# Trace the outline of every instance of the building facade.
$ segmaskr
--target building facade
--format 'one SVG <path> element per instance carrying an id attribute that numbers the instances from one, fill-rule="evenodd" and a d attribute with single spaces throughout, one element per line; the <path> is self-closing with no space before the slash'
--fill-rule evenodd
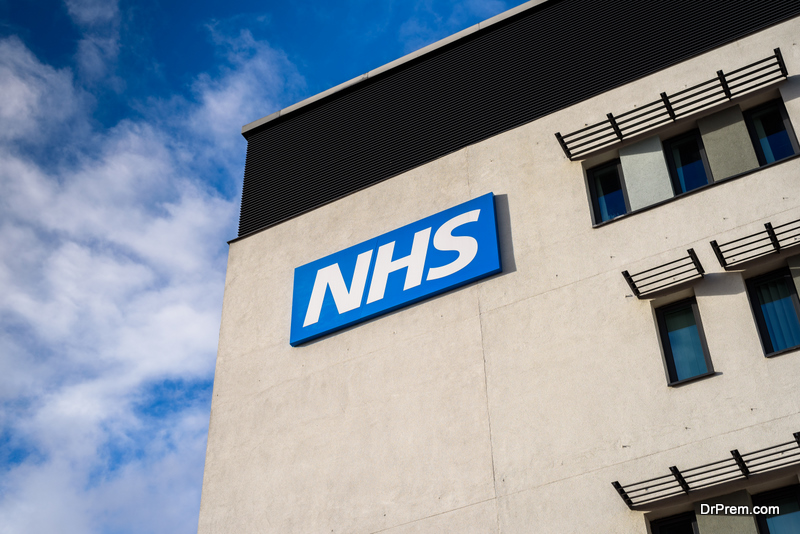
<path id="1" fill-rule="evenodd" d="M 248 146 L 239 236 L 230 245 L 199 525 L 200 533 L 550 533 L 800 533 L 800 149 L 795 131 L 800 127 L 800 2 L 617 2 L 602 7 L 586 0 L 534 1 L 243 128 Z M 486 218 L 460 219 L 438 234 L 460 211 L 429 218 L 489 197 L 501 267 L 402 299 L 460 260 L 465 270 L 473 260 L 465 236 L 473 236 L 478 252 L 485 242 L 470 230 Z M 397 235 L 395 253 L 380 246 L 365 260 L 361 288 L 355 256 L 320 287 L 316 320 L 308 297 L 328 260 L 384 235 Z M 381 267 L 399 302 L 303 338 L 301 329 L 381 300 L 371 293 Z M 417 282 L 411 282 L 418 233 L 433 250 L 459 252 L 438 264 L 421 252 Z M 313 265 L 307 292 L 300 292 L 301 267 Z M 390 234 L 420 222 L 411 234 Z M 754 506 L 778 506 L 752 516 Z M 447 250 L 447 236 L 462 242 Z"/>

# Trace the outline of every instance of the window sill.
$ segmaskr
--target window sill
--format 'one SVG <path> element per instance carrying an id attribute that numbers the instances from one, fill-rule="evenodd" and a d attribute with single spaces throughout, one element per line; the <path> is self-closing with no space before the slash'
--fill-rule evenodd
<path id="1" fill-rule="evenodd" d="M 599 228 L 627 218 L 634 215 L 653 209 L 686 197 L 709 189 L 736 179 L 753 174 L 762 170 L 783 164 L 790 161 L 800 158 L 800 153 L 794 155 L 775 162 L 764 165 L 702 186 L 690 191 L 676 195 L 672 197 L 616 217 L 612 219 L 598 223 L 593 224 L 591 228 Z"/>
<path id="2" fill-rule="evenodd" d="M 772 358 L 780 356 L 789 353 L 795 352 L 800 350 L 800 345 L 796 345 L 798 346 L 791 347 L 775 352 L 768 354 L 765 355 L 766 358 Z"/>
<path id="3" fill-rule="evenodd" d="M 703 379 L 723 374 L 715 371 L 711 371 L 706 373 L 698 375 L 692 377 L 677 381 L 668 383 L 668 387 L 678 387 L 683 385 L 689 383 Z"/>

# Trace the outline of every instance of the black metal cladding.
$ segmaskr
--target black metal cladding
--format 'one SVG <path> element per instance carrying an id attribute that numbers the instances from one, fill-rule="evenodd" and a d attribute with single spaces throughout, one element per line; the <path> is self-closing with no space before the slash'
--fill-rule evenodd
<path id="1" fill-rule="evenodd" d="M 753 0 L 732 2 L 728 0 L 623 0 L 608 2 L 589 0 L 551 0 L 408 63 L 245 133 L 248 143 L 239 231 L 239 237 L 275 224 L 494 135 L 526 123 L 786 19 L 800 15 L 800 0 Z"/>

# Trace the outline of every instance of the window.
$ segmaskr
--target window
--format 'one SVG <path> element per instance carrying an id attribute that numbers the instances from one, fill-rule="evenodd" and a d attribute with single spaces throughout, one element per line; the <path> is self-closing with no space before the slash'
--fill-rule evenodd
<path id="1" fill-rule="evenodd" d="M 747 281 L 748 292 L 758 327 L 765 353 L 769 355 L 791 348 L 800 346 L 800 304 L 795 286 L 788 268 L 784 268 Z"/>
<path id="2" fill-rule="evenodd" d="M 690 191 L 709 183 L 712 175 L 707 161 L 705 151 L 699 130 L 695 130 L 671 139 L 664 142 L 664 148 L 674 190 L 676 195 Z"/>
<path id="3" fill-rule="evenodd" d="M 673 385 L 694 378 L 711 374 L 713 370 L 701 324 L 695 298 L 691 298 L 657 309 L 656 311 L 667 370 L 669 385 Z"/>
<path id="4" fill-rule="evenodd" d="M 765 165 L 799 153 L 800 150 L 785 108 L 781 100 L 775 100 L 744 112 L 745 119 L 760 165 Z"/>
<path id="5" fill-rule="evenodd" d="M 651 530 L 652 534 L 698 534 L 695 512 L 689 512 L 662 519 L 651 523 Z"/>
<path id="6" fill-rule="evenodd" d="M 618 159 L 588 170 L 588 178 L 596 223 L 607 221 L 624 214 L 630 210 L 623 185 L 622 172 L 620 162 Z"/>
<path id="7" fill-rule="evenodd" d="M 800 532 L 800 486 L 796 485 L 752 496 L 753 506 L 780 506 L 780 514 L 756 515 L 759 534 L 795 534 Z"/>

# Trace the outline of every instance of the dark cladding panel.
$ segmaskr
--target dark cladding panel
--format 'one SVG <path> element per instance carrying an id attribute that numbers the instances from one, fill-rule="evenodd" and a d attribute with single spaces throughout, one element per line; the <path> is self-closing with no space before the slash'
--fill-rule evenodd
<path id="1" fill-rule="evenodd" d="M 729 0 L 624 0 L 609 2 L 590 0 L 552 0 L 376 77 L 245 133 L 248 141 L 239 232 L 239 237 L 280 222 L 462 148 L 624 84 L 771 25 L 800 14 L 800 0 L 754 0 L 733 2 Z"/>

